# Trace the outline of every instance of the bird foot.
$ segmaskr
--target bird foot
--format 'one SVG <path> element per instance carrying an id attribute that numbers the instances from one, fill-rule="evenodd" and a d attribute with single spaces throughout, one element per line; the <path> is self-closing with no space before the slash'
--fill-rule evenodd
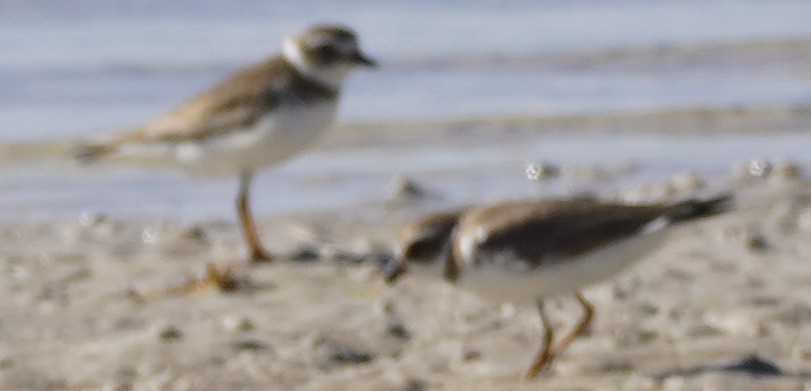
<path id="1" fill-rule="evenodd" d="M 230 265 L 222 269 L 218 268 L 213 262 L 206 265 L 206 270 L 205 274 L 202 278 L 192 280 L 175 290 L 181 294 L 188 294 L 214 287 L 223 292 L 233 292 L 247 287 L 250 283 L 246 279 L 238 277 Z"/>
<path id="2" fill-rule="evenodd" d="M 549 371 L 552 367 L 553 362 L 555 358 L 554 353 L 550 352 L 542 361 L 534 365 L 526 371 L 521 375 L 522 379 L 526 381 L 530 381 L 534 380 L 543 373 Z"/>
<path id="3" fill-rule="evenodd" d="M 265 250 L 261 248 L 252 248 L 249 258 L 249 262 L 252 264 L 258 264 L 269 263 L 273 261 L 276 257 L 272 255 Z"/>

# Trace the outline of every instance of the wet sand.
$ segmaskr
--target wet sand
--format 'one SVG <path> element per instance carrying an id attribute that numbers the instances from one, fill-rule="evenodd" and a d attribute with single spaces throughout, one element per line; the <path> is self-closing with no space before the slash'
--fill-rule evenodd
<path id="1" fill-rule="evenodd" d="M 496 389 L 599 390 L 612 389 L 645 390 L 751 389 L 796 390 L 811 387 L 811 205 L 811 184 L 783 165 L 768 178 L 750 177 L 745 170 L 719 184 L 671 178 L 606 196 L 635 201 L 732 191 L 741 199 L 739 210 L 680 228 L 656 254 L 618 278 L 585 291 L 598 313 L 589 335 L 575 342 L 551 370 L 531 384 L 518 378 L 539 345 L 540 328 L 533 308 L 485 302 L 438 281 L 408 279 L 389 289 L 377 275 L 398 225 L 428 209 L 431 201 L 400 193 L 382 194 L 380 203 L 325 212 L 261 217 L 259 227 L 268 246 L 283 256 L 271 265 L 246 266 L 238 228 L 230 221 L 181 222 L 150 217 L 124 220 L 87 213 L 72 219 L 30 223 L 19 221 L 0 224 L 0 266 L 0 388 L 66 390 L 292 390 L 487 390 Z M 431 143 L 462 129 L 487 135 L 497 128 L 532 134 L 540 129 L 567 132 L 562 124 L 587 132 L 638 122 L 636 129 L 690 129 L 695 132 L 802 131 L 808 121 L 805 109 L 768 109 L 748 118 L 749 110 L 707 114 L 593 119 L 517 120 L 509 125 L 476 124 L 410 131 L 378 129 L 377 138 L 368 137 L 374 129 L 345 129 L 334 133 L 322 147 L 337 150 L 365 143 Z M 233 267 L 243 285 L 231 293 L 209 287 L 182 294 L 177 289 L 203 274 L 206 263 Z M 780 375 L 759 377 L 722 370 L 717 367 L 740 360 L 752 353 L 778 367 Z M 574 301 L 566 297 L 556 300 L 550 309 L 555 327 L 569 327 L 579 315 Z M 475 142 L 494 142 L 483 135 Z"/>

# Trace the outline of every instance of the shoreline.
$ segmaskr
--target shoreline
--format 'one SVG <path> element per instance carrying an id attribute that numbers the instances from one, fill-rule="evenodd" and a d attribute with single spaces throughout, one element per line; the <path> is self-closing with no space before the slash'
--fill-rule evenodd
<path id="1" fill-rule="evenodd" d="M 317 147 L 324 149 L 339 149 L 374 146 L 393 138 L 397 143 L 411 139 L 422 139 L 425 133 L 489 133 L 501 131 L 557 136 L 588 136 L 614 134 L 625 135 L 642 134 L 664 136 L 747 135 L 803 134 L 811 129 L 811 104 L 801 105 L 726 106 L 714 107 L 687 107 L 673 109 L 599 112 L 543 115 L 521 115 L 495 116 L 432 120 L 340 123 L 327 133 Z M 22 163 L 68 159 L 75 145 L 84 140 L 31 140 L 0 142 L 0 166 Z"/>
<path id="2" fill-rule="evenodd" d="M 255 206 L 258 216 L 281 216 L 313 210 L 326 214 L 343 210 L 359 210 L 359 205 L 396 205 L 398 181 L 415 181 L 435 207 L 461 202 L 479 202 L 507 197 L 558 196 L 587 193 L 614 196 L 632 187 L 674 180 L 679 177 L 700 183 L 736 182 L 747 164 L 760 159 L 788 169 L 808 170 L 811 164 L 801 147 L 811 124 L 811 106 L 747 108 L 689 109 L 631 113 L 476 119 L 454 121 L 345 125 L 329 131 L 313 151 L 284 165 L 261 171 L 257 184 Z M 0 198 L 13 208 L 6 215 L 6 221 L 48 221 L 54 217 L 78 219 L 81 212 L 128 217 L 168 215 L 170 220 L 186 221 L 232 220 L 233 178 L 214 179 L 189 176 L 177 169 L 106 164 L 83 167 L 68 159 L 73 144 L 64 142 L 35 143 L 0 144 Z M 529 163 L 549 164 L 560 169 L 561 177 L 537 182 L 526 180 L 525 171 Z"/>
<path id="3" fill-rule="evenodd" d="M 343 124 L 335 129 L 333 137 L 327 136 L 334 143 L 339 136 L 351 136 L 355 133 L 380 132 L 386 133 L 446 131 L 458 131 L 483 129 L 487 131 L 504 130 L 516 132 L 531 130 L 543 135 L 569 135 L 573 136 L 603 134 L 619 134 L 623 135 L 642 133 L 665 136 L 728 135 L 734 134 L 747 135 L 795 133 L 804 133 L 811 128 L 811 104 L 805 105 L 687 107 L 674 109 L 596 112 L 581 114 L 491 116 L 488 117 L 415 121 L 367 122 Z M 765 129 L 757 125 L 772 124 L 777 129 Z"/>

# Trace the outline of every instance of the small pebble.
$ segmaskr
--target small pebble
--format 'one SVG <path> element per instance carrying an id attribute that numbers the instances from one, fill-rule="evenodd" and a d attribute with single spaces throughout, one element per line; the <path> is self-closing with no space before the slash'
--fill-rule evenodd
<path id="1" fill-rule="evenodd" d="M 741 180 L 762 179 L 766 178 L 771 174 L 773 167 L 772 163 L 764 160 L 753 159 L 745 162 L 735 164 L 732 169 L 734 178 Z"/>
<path id="2" fill-rule="evenodd" d="M 774 163 L 773 172 L 775 178 L 779 180 L 791 180 L 800 178 L 802 176 L 802 172 L 799 166 L 796 162 L 789 160 L 779 160 Z"/>
<path id="3" fill-rule="evenodd" d="M 240 316 L 227 316 L 222 319 L 222 326 L 224 330 L 232 333 L 239 332 L 249 331 L 254 329 L 255 327 L 252 321 L 246 317 Z"/>
<path id="4" fill-rule="evenodd" d="M 771 173 L 773 168 L 773 164 L 771 162 L 762 160 L 751 160 L 748 165 L 749 175 L 756 177 L 768 177 Z"/>
<path id="5" fill-rule="evenodd" d="M 768 250 L 770 247 L 768 240 L 761 234 L 757 233 L 758 234 L 752 234 L 747 237 L 746 242 L 746 247 L 750 250 L 760 252 Z"/>
<path id="6" fill-rule="evenodd" d="M 364 255 L 345 251 L 336 251 L 332 258 L 334 260 L 341 263 L 350 264 L 358 264 L 364 261 L 365 258 Z"/>
<path id="7" fill-rule="evenodd" d="M 559 167 L 550 163 L 546 162 L 536 162 L 528 165 L 526 169 L 526 175 L 529 180 L 537 181 L 541 181 L 545 180 L 552 179 L 559 177 L 561 171 Z"/>
<path id="8" fill-rule="evenodd" d="M 381 309 L 384 314 L 390 315 L 394 314 L 396 310 L 394 302 L 391 300 L 383 300 L 381 303 Z"/>
<path id="9" fill-rule="evenodd" d="M 158 338 L 164 341 L 173 341 L 181 339 L 183 335 L 182 331 L 176 327 L 172 325 L 166 325 L 158 328 L 157 334 Z"/>
<path id="10" fill-rule="evenodd" d="M 723 334 L 720 330 L 707 324 L 699 324 L 694 326 L 687 329 L 685 333 L 686 336 L 695 338 L 704 337 L 717 336 Z"/>
<path id="11" fill-rule="evenodd" d="M 410 339 L 411 337 L 410 333 L 405 326 L 400 322 L 391 322 L 386 329 L 386 333 L 400 340 L 406 341 Z"/>
<path id="12" fill-rule="evenodd" d="M 302 245 L 289 256 L 290 259 L 297 262 L 304 263 L 319 261 L 320 255 L 316 247 L 309 245 Z"/>
<path id="13" fill-rule="evenodd" d="M 609 358 L 600 366 L 598 370 L 605 373 L 628 372 L 634 369 L 633 363 L 627 359 L 623 358 Z"/>
<path id="14" fill-rule="evenodd" d="M 156 243 L 158 239 L 159 235 L 157 231 L 153 229 L 149 228 L 145 228 L 141 233 L 141 239 L 143 243 L 148 245 Z"/>
<path id="15" fill-rule="evenodd" d="M 644 302 L 636 305 L 636 310 L 641 316 L 648 317 L 656 315 L 659 313 L 659 306 L 655 304 L 651 303 Z"/>
<path id="16" fill-rule="evenodd" d="M 97 226 L 107 221 L 107 216 L 103 214 L 85 211 L 79 215 L 79 221 L 80 225 L 87 227 Z"/>
<path id="17" fill-rule="evenodd" d="M 423 187 L 413 180 L 402 176 L 396 176 L 388 183 L 386 192 L 389 199 L 402 199 L 419 198 L 425 196 L 426 192 Z"/>
<path id="18" fill-rule="evenodd" d="M 330 356 L 330 360 L 339 364 L 359 364 L 371 362 L 374 356 L 367 352 L 347 347 L 342 347 L 344 348 L 334 350 Z"/>
<path id="19" fill-rule="evenodd" d="M 480 351 L 472 349 L 471 349 L 464 351 L 462 358 L 463 361 L 475 361 L 480 359 L 482 355 Z"/>
<path id="20" fill-rule="evenodd" d="M 374 360 L 374 355 L 370 352 L 358 347 L 326 337 L 316 341 L 316 362 L 318 366 L 324 369 L 339 366 L 356 365 L 368 363 Z"/>
<path id="21" fill-rule="evenodd" d="M 251 338 L 247 338 L 245 339 L 239 340 L 233 343 L 233 348 L 238 351 L 259 351 L 266 350 L 270 347 L 267 343 L 257 339 Z"/>
<path id="22" fill-rule="evenodd" d="M 183 231 L 180 235 L 183 238 L 192 240 L 198 242 L 204 243 L 208 241 L 208 236 L 205 230 L 201 225 L 195 225 Z"/>

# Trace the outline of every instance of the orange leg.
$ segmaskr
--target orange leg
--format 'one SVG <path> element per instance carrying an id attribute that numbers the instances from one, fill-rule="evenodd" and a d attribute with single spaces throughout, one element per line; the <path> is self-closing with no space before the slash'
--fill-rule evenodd
<path id="1" fill-rule="evenodd" d="M 524 378 L 528 380 L 535 379 L 541 371 L 547 367 L 550 364 L 553 357 L 551 346 L 554 334 L 552 327 L 545 314 L 542 299 L 538 299 L 536 303 L 538 311 L 544 332 L 543 343 L 528 369 L 524 374 Z"/>
<path id="2" fill-rule="evenodd" d="M 242 226 L 243 232 L 249 248 L 249 260 L 253 263 L 270 262 L 274 258 L 265 250 L 261 244 L 254 221 L 249 208 L 249 189 L 252 178 L 252 172 L 248 171 L 243 171 L 240 176 L 240 187 L 237 202 L 237 206 Z"/>
<path id="3" fill-rule="evenodd" d="M 552 353 L 555 357 L 559 355 L 578 337 L 585 333 L 592 321 L 594 313 L 594 308 L 585 298 L 580 292 L 576 292 L 576 297 L 583 309 L 583 315 L 578 323 L 570 333 L 568 334 L 557 343 L 552 350 Z"/>

